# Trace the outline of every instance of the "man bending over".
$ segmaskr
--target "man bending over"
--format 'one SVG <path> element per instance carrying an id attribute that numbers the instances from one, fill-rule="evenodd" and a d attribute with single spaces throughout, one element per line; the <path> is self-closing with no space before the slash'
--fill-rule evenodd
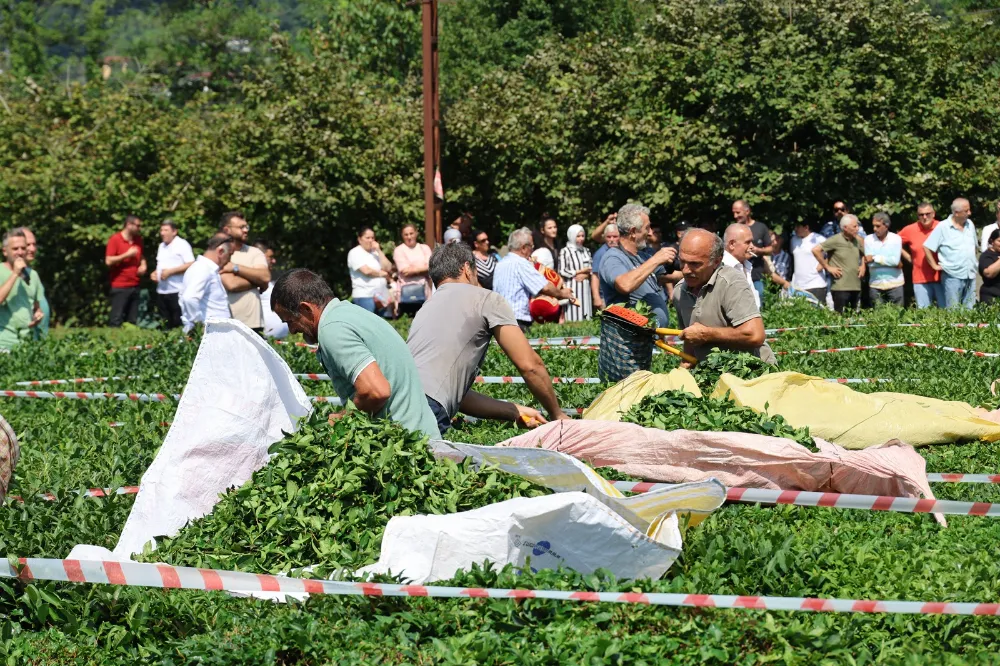
<path id="1" fill-rule="evenodd" d="M 301 332 L 308 343 L 319 343 L 318 356 L 330 377 L 337 395 L 346 403 L 352 400 L 355 407 L 377 418 L 390 418 L 412 431 L 421 432 L 434 439 L 440 438 L 434 416 L 427 404 L 414 362 L 402 338 L 385 320 L 357 305 L 335 298 L 329 286 L 320 276 L 306 269 L 295 269 L 281 276 L 275 283 L 271 297 L 272 309 L 288 327 L 290 333 Z M 342 416 L 345 412 L 339 412 L 331 418 Z"/>
<path id="2" fill-rule="evenodd" d="M 465 244 L 449 244 L 436 247 L 429 261 L 429 274 L 437 290 L 416 315 L 411 327 L 407 344 L 414 358 L 428 403 L 443 434 L 450 426 L 451 420 L 459 410 L 473 417 L 521 422 L 529 428 L 545 423 L 545 418 L 535 409 L 491 398 L 470 390 L 484 360 L 491 338 L 495 337 L 501 348 L 514 364 L 531 392 L 553 419 L 568 419 L 560 408 L 548 373 L 541 359 L 529 344 L 516 319 L 512 308 L 500 294 L 479 288 L 474 254 Z"/>

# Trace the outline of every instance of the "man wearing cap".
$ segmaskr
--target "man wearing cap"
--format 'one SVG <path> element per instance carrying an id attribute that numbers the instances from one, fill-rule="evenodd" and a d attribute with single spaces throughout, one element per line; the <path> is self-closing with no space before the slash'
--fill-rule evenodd
<path id="1" fill-rule="evenodd" d="M 604 242 L 595 252 L 592 258 L 592 270 L 590 278 L 593 297 L 593 305 L 596 310 L 606 306 L 601 296 L 600 285 L 599 266 L 604 255 L 610 248 L 618 247 L 620 238 L 620 233 L 617 225 L 606 220 L 601 226 Z M 616 213 L 608 218 L 616 217 Z"/>
<path id="2" fill-rule="evenodd" d="M 463 239 L 462 233 L 459 229 L 453 228 L 448 228 L 444 233 L 443 240 L 444 244 L 450 244 L 459 242 Z"/>
<path id="3" fill-rule="evenodd" d="M 674 303 L 679 317 L 685 351 L 701 361 L 716 347 L 722 350 L 747 352 L 770 364 L 776 364 L 775 354 L 766 343 L 762 317 L 754 302 L 753 291 L 743 272 L 723 264 L 724 242 L 717 235 L 701 229 L 693 229 L 686 234 L 680 245 L 680 262 L 684 280 L 675 288 Z"/>

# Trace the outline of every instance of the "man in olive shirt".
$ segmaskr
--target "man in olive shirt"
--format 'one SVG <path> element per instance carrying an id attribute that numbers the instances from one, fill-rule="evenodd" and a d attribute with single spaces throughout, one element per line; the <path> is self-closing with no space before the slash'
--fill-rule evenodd
<path id="1" fill-rule="evenodd" d="M 743 272 L 723 264 L 724 243 L 716 234 L 700 229 L 693 229 L 686 233 L 680 245 L 679 255 L 683 279 L 674 291 L 674 302 L 681 324 L 685 351 L 701 361 L 716 347 L 722 350 L 747 352 L 770 364 L 776 364 L 775 354 L 766 343 L 762 317 L 755 301 L 753 291 Z"/>
<path id="2" fill-rule="evenodd" d="M 813 253 L 819 264 L 833 279 L 831 290 L 835 311 L 840 313 L 847 307 L 858 309 L 861 290 L 861 281 L 865 274 L 866 266 L 862 259 L 864 255 L 863 245 L 858 237 L 859 223 L 858 218 L 852 214 L 844 214 L 840 220 L 841 233 L 834 235 L 821 244 L 813 248 Z"/>
<path id="3" fill-rule="evenodd" d="M 305 269 L 295 269 L 281 276 L 275 283 L 271 297 L 272 310 L 288 325 L 290 333 L 301 332 L 307 341 L 319 345 L 318 356 L 330 377 L 336 392 L 344 402 L 353 401 L 355 407 L 377 418 L 390 418 L 410 430 L 437 439 L 440 435 L 435 418 L 428 405 L 413 358 L 399 334 L 382 318 L 354 304 L 334 298 L 332 290 L 319 276 Z M 344 412 L 339 412 L 330 418 L 342 416 Z"/>

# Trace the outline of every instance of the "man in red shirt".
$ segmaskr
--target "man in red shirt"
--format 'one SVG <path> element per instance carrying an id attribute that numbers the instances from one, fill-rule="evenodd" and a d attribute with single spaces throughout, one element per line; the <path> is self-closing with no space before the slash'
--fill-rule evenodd
<path id="1" fill-rule="evenodd" d="M 120 327 L 124 321 L 135 324 L 138 317 L 139 295 L 139 278 L 146 273 L 147 268 L 143 253 L 143 243 L 140 235 L 141 221 L 137 216 L 131 215 L 126 217 L 123 229 L 112 236 L 107 243 L 105 262 L 109 269 L 111 281 L 111 304 L 110 327 Z"/>
<path id="2" fill-rule="evenodd" d="M 902 257 L 912 265 L 912 278 L 915 298 L 918 308 L 928 308 L 935 302 L 938 307 L 945 307 L 944 290 L 940 280 L 939 272 L 933 269 L 927 261 L 923 246 L 926 240 L 938 224 L 932 204 L 925 202 L 917 206 L 917 221 L 902 228 L 899 233 L 903 246 Z"/>

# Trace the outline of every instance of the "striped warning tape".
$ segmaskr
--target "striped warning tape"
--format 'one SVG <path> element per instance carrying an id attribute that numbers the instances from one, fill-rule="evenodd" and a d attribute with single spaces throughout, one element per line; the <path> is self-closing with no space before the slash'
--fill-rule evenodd
<path id="1" fill-rule="evenodd" d="M 135 393 L 105 393 L 71 392 L 20 391 L 0 390 L 0 397 L 22 398 L 57 399 L 88 400 L 107 400 L 149 402 L 164 402 L 179 399 L 179 395 Z"/>
<path id="2" fill-rule="evenodd" d="M 726 498 L 730 501 L 788 504 L 810 507 L 817 506 L 840 508 L 853 508 L 922 513 L 930 512 L 951 513 L 957 515 L 995 515 L 986 513 L 970 511 L 972 506 L 993 507 L 991 504 L 937 500 L 924 500 L 883 496 L 851 495 L 832 493 L 810 493 L 803 491 L 771 490 L 739 488 L 731 488 Z M 1000 483 L 1000 474 L 928 473 L 927 478 L 930 483 Z M 935 509 L 926 510 L 922 507 L 911 511 L 904 508 L 884 508 L 887 502 L 902 500 L 913 502 L 947 502 L 953 505 L 967 505 L 970 510 L 954 512 Z M 124 486 L 117 488 L 90 488 L 73 492 L 86 497 L 105 497 L 111 495 L 137 494 L 140 486 Z M 613 481 L 613 485 L 624 492 L 641 493 L 672 486 L 673 484 L 646 482 Z M 871 502 L 866 506 L 848 506 L 841 502 L 829 503 L 840 498 L 865 498 L 866 502 L 871 499 L 879 500 L 878 508 Z M 747 490 L 759 493 L 771 493 L 778 498 L 774 501 L 752 498 L 746 494 Z M 42 499 L 53 501 L 57 499 L 57 494 L 47 491 L 36 496 Z M 795 499 L 802 495 L 807 496 L 802 503 L 791 501 L 782 501 L 782 499 Z M 824 502 L 811 502 L 812 496 L 831 498 Z M 23 501 L 20 495 L 9 495 L 8 499 Z M 165 422 L 158 425 L 170 425 Z M 740 491 L 737 498 L 735 491 Z"/>
<path id="3" fill-rule="evenodd" d="M 67 379 L 43 380 L 24 381 L 14 382 L 18 386 L 39 386 L 58 385 L 77 384 L 97 382 L 119 381 L 126 380 L 139 379 L 139 376 L 114 376 L 112 377 L 94 377 Z"/>
<path id="4" fill-rule="evenodd" d="M 525 380 L 519 376 L 479 376 L 474 379 L 475 383 L 488 384 L 524 384 Z M 598 384 L 603 383 L 599 378 L 581 377 L 552 377 L 551 379 L 553 384 Z M 296 373 L 293 376 L 299 379 L 303 379 L 319 381 L 329 381 L 331 377 L 327 374 L 315 373 Z"/>
<path id="5" fill-rule="evenodd" d="M 108 400 L 146 402 L 165 402 L 179 399 L 181 394 L 119 393 L 58 392 L 34 391 L 20 391 L 0 390 L 0 397 L 19 398 L 54 399 L 89 400 Z M 334 405 L 342 405 L 341 399 L 336 396 L 308 396 L 311 402 L 318 403 L 326 403 Z"/>
<path id="6" fill-rule="evenodd" d="M 1000 484 L 1000 474 L 974 474 L 952 473 L 927 473 L 927 480 L 932 483 L 977 483 Z"/>
<path id="7" fill-rule="evenodd" d="M 727 501 L 769 504 L 784 504 L 797 506 L 854 509 L 911 513 L 938 513 L 955 515 L 1000 517 L 1000 504 L 869 495 L 813 492 L 792 490 L 759 489 L 734 487 L 727 489 Z M 672 486 L 673 484 L 615 481 L 613 486 L 625 492 L 641 493 Z"/>
<path id="8" fill-rule="evenodd" d="M 939 350 L 963 354 L 969 354 L 976 357 L 1000 357 L 1000 353 L 984 352 L 920 342 L 907 342 L 903 343 L 889 343 L 836 348 L 805 350 L 781 351 L 773 352 L 777 355 L 791 355 L 833 353 L 841 352 L 898 348 L 923 348 Z"/>
<path id="9" fill-rule="evenodd" d="M 824 599 L 818 598 L 639 592 L 606 592 L 535 589 L 522 589 L 407 585 L 334 581 L 132 562 L 21 558 L 6 560 L 6 566 L 0 566 L 0 577 L 16 578 L 22 581 L 44 580 L 81 583 L 191 590 L 349 596 L 516 600 L 537 599 L 570 602 L 610 603 L 701 608 L 788 611 L 990 616 L 1000 615 L 1000 604 L 994 603 L 886 600 Z"/>

